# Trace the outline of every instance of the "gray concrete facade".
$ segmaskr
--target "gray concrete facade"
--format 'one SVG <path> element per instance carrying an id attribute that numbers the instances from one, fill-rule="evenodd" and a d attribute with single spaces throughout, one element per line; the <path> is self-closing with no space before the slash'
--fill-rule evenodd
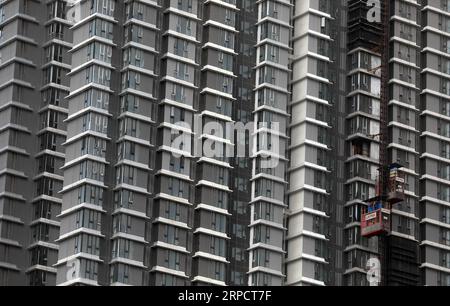
<path id="1" fill-rule="evenodd" d="M 71 59 L 67 52 L 71 47 L 70 23 L 66 21 L 64 1 L 16 1 L 3 1 L 0 5 L 0 74 L 1 128 L 2 147 L 1 152 L 2 168 L 1 172 L 0 227 L 0 285 L 56 285 L 56 269 L 53 265 L 57 262 L 59 245 L 55 242 L 59 235 L 60 222 L 57 217 L 60 213 L 62 200 L 59 192 L 62 188 L 63 181 L 64 149 L 62 145 L 66 138 L 67 102 L 63 99 L 69 92 L 69 79 L 67 74 L 70 70 Z"/>

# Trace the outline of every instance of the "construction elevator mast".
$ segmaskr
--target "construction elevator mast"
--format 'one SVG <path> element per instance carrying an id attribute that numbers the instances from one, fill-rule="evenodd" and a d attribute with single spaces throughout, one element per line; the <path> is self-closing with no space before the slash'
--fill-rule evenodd
<path id="1" fill-rule="evenodd" d="M 364 32 L 360 41 L 371 41 L 366 47 L 369 51 L 379 55 L 381 59 L 379 67 L 372 67 L 370 72 L 378 74 L 381 78 L 380 87 L 380 125 L 379 134 L 369 136 L 378 138 L 380 147 L 379 156 L 379 165 L 375 196 L 366 201 L 367 205 L 361 216 L 361 235 L 368 238 L 373 237 L 378 237 L 378 250 L 381 267 L 381 285 L 416 285 L 418 280 L 418 267 L 417 262 L 418 256 L 417 242 L 400 237 L 394 233 L 393 221 L 395 216 L 392 211 L 396 204 L 406 201 L 405 191 L 406 177 L 400 164 L 392 162 L 388 152 L 390 142 L 389 119 L 389 104 L 391 97 L 390 83 L 391 79 L 391 49 L 393 28 L 394 24 L 391 19 L 396 10 L 396 2 L 391 0 L 373 1 L 358 1 L 366 2 L 367 16 L 367 22 L 372 24 L 378 30 L 379 36 L 372 41 L 371 36 Z M 379 19 L 369 14 L 379 12 Z"/>
<path id="2" fill-rule="evenodd" d="M 389 89 L 390 71 L 391 1 L 387 0 L 374 1 L 368 0 L 349 0 L 349 50 L 361 49 L 376 55 L 380 58 L 379 65 L 369 65 L 366 73 L 378 75 L 380 79 L 379 97 L 380 103 L 379 123 L 380 127 L 378 134 L 365 135 L 379 143 L 379 153 L 378 174 L 376 182 L 375 196 L 365 200 L 366 204 L 361 213 L 361 236 L 374 239 L 378 238 L 378 257 L 381 267 L 381 285 L 389 285 L 389 268 L 391 263 L 389 246 L 392 226 L 392 206 L 405 200 L 405 179 L 400 169 L 403 165 L 397 164 L 391 164 L 388 154 L 388 147 L 390 140 L 388 127 L 390 91 Z"/>

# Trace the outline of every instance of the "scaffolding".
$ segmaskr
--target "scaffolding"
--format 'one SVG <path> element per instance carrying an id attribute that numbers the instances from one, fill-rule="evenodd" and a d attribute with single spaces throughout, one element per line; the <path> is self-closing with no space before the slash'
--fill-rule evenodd
<path id="1" fill-rule="evenodd" d="M 388 119 L 390 95 L 389 85 L 390 77 L 390 54 L 391 18 L 394 0 L 380 0 L 379 10 L 381 22 L 371 22 L 368 17 L 374 8 L 370 6 L 368 0 L 348 0 L 348 31 L 349 35 L 348 44 L 350 50 L 362 49 L 381 57 L 381 63 L 367 68 L 366 72 L 380 77 L 380 130 L 378 135 L 367 135 L 378 140 L 380 146 L 378 176 L 376 180 L 375 196 L 365 201 L 366 206 L 362 209 L 361 218 L 361 236 L 378 240 L 378 254 L 381 265 L 381 285 L 413 285 L 418 284 L 419 272 L 417 261 L 418 257 L 418 243 L 392 234 L 393 226 L 392 209 L 395 204 L 406 201 L 405 190 L 405 173 L 402 169 L 402 165 L 397 163 L 391 164 L 388 152 L 389 136 Z"/>

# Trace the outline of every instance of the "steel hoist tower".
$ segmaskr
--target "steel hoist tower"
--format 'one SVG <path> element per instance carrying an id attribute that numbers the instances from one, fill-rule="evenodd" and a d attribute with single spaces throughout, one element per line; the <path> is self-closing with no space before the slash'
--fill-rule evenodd
<path id="1" fill-rule="evenodd" d="M 391 229 L 391 211 L 394 204 L 401 202 L 405 200 L 405 177 L 400 170 L 403 166 L 397 163 L 389 164 L 387 153 L 387 148 L 389 141 L 389 135 L 387 126 L 388 118 L 389 88 L 388 83 L 390 78 L 389 73 L 389 63 L 390 57 L 389 50 L 390 28 L 390 0 L 383 0 L 381 6 L 381 21 L 383 30 L 378 45 L 370 50 L 381 55 L 381 66 L 372 68 L 372 72 L 376 70 L 381 70 L 380 103 L 380 135 L 370 135 L 374 137 L 378 136 L 380 140 L 379 165 L 379 173 L 376 185 L 376 197 L 367 200 L 367 209 L 362 213 L 361 228 L 361 233 L 363 237 L 370 237 L 378 235 L 388 234 Z"/>
<path id="2" fill-rule="evenodd" d="M 390 235 L 392 227 L 392 211 L 393 205 L 405 201 L 405 176 L 401 171 L 402 165 L 395 163 L 391 164 L 388 157 L 389 132 L 388 127 L 388 121 L 389 113 L 388 106 L 390 98 L 389 86 L 390 74 L 390 69 L 389 65 L 390 59 L 390 34 L 391 28 L 390 19 L 391 5 L 390 0 L 379 0 L 380 7 L 371 7 L 369 1 L 367 1 L 365 11 L 368 18 L 371 11 L 378 9 L 381 20 L 373 21 L 360 19 L 359 32 L 356 41 L 359 45 L 363 45 L 372 52 L 380 55 L 381 59 L 380 66 L 371 68 L 368 72 L 373 73 L 375 72 L 380 73 L 381 78 L 380 87 L 380 129 L 379 134 L 369 136 L 378 138 L 380 146 L 379 153 L 379 165 L 375 191 L 375 197 L 366 200 L 366 207 L 362 208 L 361 217 L 361 236 L 367 238 L 378 237 L 378 250 L 380 265 L 381 263 L 380 280 L 382 285 L 388 284 L 388 271 L 390 264 L 389 254 L 390 242 Z"/>

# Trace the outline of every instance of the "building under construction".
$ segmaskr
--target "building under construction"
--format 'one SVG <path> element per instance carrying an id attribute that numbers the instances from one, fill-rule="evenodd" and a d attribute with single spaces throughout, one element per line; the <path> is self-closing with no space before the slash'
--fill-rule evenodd
<path id="1" fill-rule="evenodd" d="M 420 4 L 414 5 L 400 1 L 349 1 L 348 10 L 348 44 L 350 65 L 349 78 L 350 87 L 348 99 L 352 106 L 356 104 L 351 120 L 356 120 L 357 131 L 351 136 L 351 147 L 363 151 L 361 159 L 368 156 L 372 163 L 359 168 L 370 167 L 371 180 L 374 185 L 368 194 L 361 198 L 364 203 L 352 204 L 360 207 L 361 241 L 369 240 L 369 252 L 366 256 L 376 256 L 381 262 L 381 285 L 418 285 L 420 281 L 419 262 L 419 212 L 417 208 L 419 178 L 418 147 L 418 102 L 420 98 L 419 63 L 415 62 L 419 57 L 420 49 L 419 32 Z M 365 156 L 363 148 L 370 148 L 371 154 Z M 407 54 L 402 52 L 407 49 Z"/>

